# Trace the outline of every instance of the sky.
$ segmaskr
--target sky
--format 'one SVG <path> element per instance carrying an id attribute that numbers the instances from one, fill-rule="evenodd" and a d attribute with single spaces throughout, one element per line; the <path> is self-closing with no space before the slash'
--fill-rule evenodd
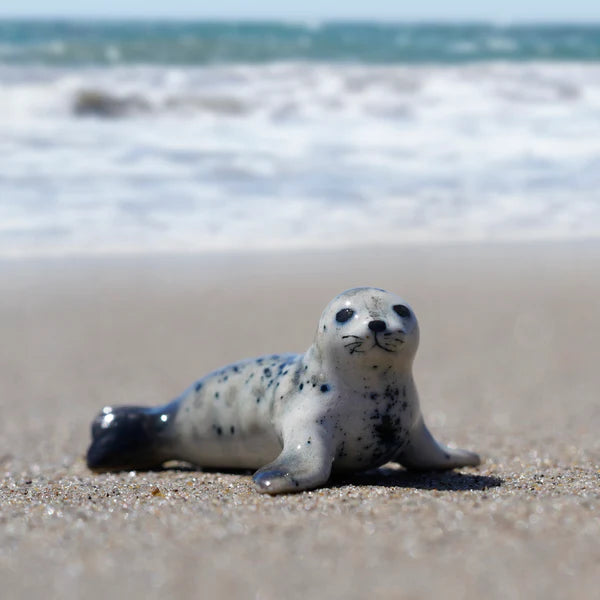
<path id="1" fill-rule="evenodd" d="M 333 20 L 405 21 L 425 20 L 458 21 L 471 20 L 504 23 L 524 21 L 535 21 L 600 22 L 600 0 L 571 0 L 567 1 L 549 0 L 421 0 L 417 2 L 402 0 L 305 0 L 298 1 L 268 0 L 135 0 L 0 0 L 0 17 L 22 17 L 161 18 L 236 19 Z"/>

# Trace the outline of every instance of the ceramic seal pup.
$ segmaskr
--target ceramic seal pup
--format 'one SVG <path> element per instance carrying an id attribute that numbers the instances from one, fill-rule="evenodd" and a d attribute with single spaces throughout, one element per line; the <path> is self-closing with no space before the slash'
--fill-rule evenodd
<path id="1" fill-rule="evenodd" d="M 205 467 L 238 468 L 259 468 L 253 479 L 259 491 L 273 493 L 307 490 L 325 484 L 333 469 L 346 471 L 371 469 L 393 460 L 410 469 L 444 469 L 479 464 L 479 457 L 470 451 L 447 448 L 434 440 L 424 422 L 412 373 L 412 365 L 419 341 L 418 323 L 412 310 L 401 298 L 377 288 L 355 288 L 339 294 L 324 310 L 312 345 L 304 355 L 273 355 L 232 364 L 201 379 L 170 404 L 158 408 L 128 407 L 105 408 L 92 424 L 92 443 L 87 454 L 88 467 L 97 470 L 142 469 L 156 467 L 169 460 L 182 460 Z"/>

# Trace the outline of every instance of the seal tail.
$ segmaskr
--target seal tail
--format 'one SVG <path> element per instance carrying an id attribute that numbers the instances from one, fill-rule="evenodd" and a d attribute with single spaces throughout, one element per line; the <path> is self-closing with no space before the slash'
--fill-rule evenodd
<path id="1" fill-rule="evenodd" d="M 86 456 L 88 468 L 97 471 L 143 470 L 160 467 L 164 462 L 173 458 L 170 440 L 169 431 L 179 403 L 175 401 L 165 406 L 157 408 L 134 406 L 105 407 L 92 423 L 91 427 L 92 441 Z"/>

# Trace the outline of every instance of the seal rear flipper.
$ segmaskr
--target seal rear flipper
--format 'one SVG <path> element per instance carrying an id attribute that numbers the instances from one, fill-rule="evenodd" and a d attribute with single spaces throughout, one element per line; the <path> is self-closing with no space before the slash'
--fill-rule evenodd
<path id="1" fill-rule="evenodd" d="M 169 455 L 169 446 L 167 434 L 170 420 L 176 406 L 172 404 L 157 409 L 134 406 L 106 407 L 94 420 L 91 427 L 92 441 L 86 456 L 88 468 L 97 471 L 114 471 L 140 469 L 149 469 L 159 467 L 166 461 L 173 457 Z"/>

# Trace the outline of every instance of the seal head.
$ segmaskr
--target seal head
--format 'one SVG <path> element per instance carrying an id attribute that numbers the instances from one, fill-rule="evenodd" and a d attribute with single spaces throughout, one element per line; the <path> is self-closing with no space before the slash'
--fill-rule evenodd
<path id="1" fill-rule="evenodd" d="M 340 373 L 355 372 L 362 362 L 375 362 L 386 366 L 391 364 L 411 366 L 418 347 L 419 339 L 419 326 L 412 308 L 401 298 L 382 289 L 361 287 L 348 290 L 339 295 L 331 301 L 322 313 L 314 341 L 314 345 L 322 361 L 330 364 Z"/>

